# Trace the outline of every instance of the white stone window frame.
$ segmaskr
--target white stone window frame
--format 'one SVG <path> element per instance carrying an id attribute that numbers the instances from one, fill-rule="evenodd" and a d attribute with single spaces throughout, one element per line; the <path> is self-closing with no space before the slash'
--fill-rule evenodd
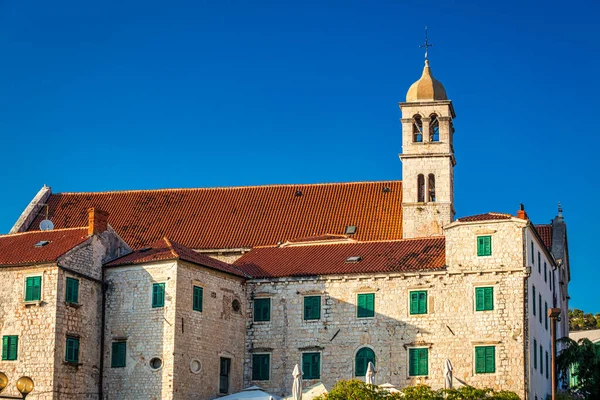
<path id="1" fill-rule="evenodd" d="M 196 375 L 200 374 L 201 371 L 202 373 L 202 368 L 203 366 L 201 360 L 195 358 L 191 360 L 190 361 L 190 366 L 189 364 L 190 370 L 190 372 Z M 194 370 L 193 366 L 196 362 L 199 366 L 200 367 L 196 370 Z"/>
<path id="2" fill-rule="evenodd" d="M 307 293 L 302 295 L 301 311 L 302 315 L 302 322 L 308 324 L 322 322 L 323 316 L 323 296 L 321 293 L 317 293 L 311 294 L 312 293 Z M 304 302 L 306 297 L 316 297 L 316 296 L 320 297 L 319 307 L 320 309 L 320 314 L 319 312 L 320 318 L 318 319 L 305 319 L 305 313 Z"/>
<path id="3" fill-rule="evenodd" d="M 150 281 L 148 297 L 149 299 L 150 310 L 156 312 L 160 310 L 164 311 L 164 310 L 167 306 L 167 294 L 168 282 L 169 278 L 161 278 L 157 279 L 153 279 Z M 152 307 L 153 287 L 154 284 L 162 284 L 160 283 L 164 283 L 164 303 L 162 307 Z"/>
<path id="4" fill-rule="evenodd" d="M 494 281 L 492 282 L 476 282 L 472 284 L 472 309 L 474 313 L 486 313 L 493 312 L 498 310 L 497 296 L 498 290 L 498 282 Z M 476 290 L 478 288 L 484 288 L 488 287 L 493 287 L 493 310 L 477 310 L 476 301 L 477 303 Z"/>
<path id="5" fill-rule="evenodd" d="M 323 351 L 321 350 L 315 350 L 313 351 L 302 351 L 300 355 L 299 365 L 302 370 L 303 360 L 303 355 L 305 354 L 314 353 L 318 353 L 319 355 L 319 378 L 308 378 L 304 380 L 322 380 L 323 378 Z M 304 371 L 302 371 L 303 376 L 304 375 Z"/>
<path id="6" fill-rule="evenodd" d="M 499 342 L 480 342 L 472 345 L 472 377 L 479 376 L 498 376 L 498 366 Z M 476 347 L 490 347 L 492 346 L 495 348 L 494 353 L 494 373 L 476 373 Z"/>
<path id="7" fill-rule="evenodd" d="M 408 296 L 406 296 L 407 306 L 407 312 L 406 314 L 408 318 L 414 317 L 424 317 L 433 314 L 433 310 L 431 299 L 430 292 L 431 286 L 417 286 L 413 287 L 408 287 Z M 411 298 L 411 293 L 418 291 L 426 291 L 426 313 L 422 314 L 410 314 Z"/>
<path id="8" fill-rule="evenodd" d="M 272 352 L 254 352 L 256 353 L 251 353 L 251 356 L 258 355 L 268 355 L 269 359 L 269 364 L 268 379 L 266 380 L 256 380 L 251 379 L 252 382 L 270 382 L 272 378 L 272 361 L 273 357 L 272 356 Z M 254 366 L 252 362 L 251 363 L 252 367 L 252 371 L 253 373 L 254 367 Z M 251 378 L 252 378 L 252 374 L 251 372 L 250 377 Z"/>
<path id="9" fill-rule="evenodd" d="M 23 287 L 22 298 L 21 296 L 22 302 L 26 305 L 38 305 L 44 301 L 44 288 L 45 284 L 44 273 L 43 271 L 39 272 L 33 272 L 27 273 L 23 275 Z M 34 277 L 38 277 L 38 275 L 41 279 L 40 284 L 40 300 L 27 301 L 25 300 L 26 296 L 27 284 L 27 278 Z"/>
<path id="10" fill-rule="evenodd" d="M 359 290 L 355 292 L 355 318 L 360 321 L 361 320 L 372 320 L 376 318 L 376 310 L 378 309 L 377 304 L 377 296 L 376 294 L 377 290 L 373 289 L 366 289 L 364 290 Z M 373 294 L 374 298 L 373 311 L 373 316 L 371 317 L 359 317 L 358 314 L 358 296 L 362 294 Z"/>
<path id="11" fill-rule="evenodd" d="M 422 379 L 430 377 L 431 365 L 431 345 L 415 345 L 413 346 L 406 346 L 406 373 L 407 379 Z M 423 348 L 427 349 L 428 369 L 428 375 L 410 375 L 410 350 L 413 349 L 423 349 Z"/>
<path id="12" fill-rule="evenodd" d="M 489 232 L 476 232 L 475 234 L 474 247 L 474 253 L 477 259 L 485 259 L 492 258 L 494 255 L 494 235 L 495 231 L 491 231 Z M 491 237 L 490 238 L 490 243 L 491 251 L 490 255 L 478 255 L 478 241 L 479 237 L 485 237 L 487 236 Z"/>
<path id="13" fill-rule="evenodd" d="M 272 322 L 273 318 L 273 294 L 257 294 L 251 299 L 252 309 L 252 323 L 255 324 L 269 324 Z M 256 321 L 255 318 L 255 310 L 256 312 L 255 305 L 255 300 L 259 300 L 260 299 L 268 299 L 269 301 L 269 320 L 265 321 Z"/>
<path id="14" fill-rule="evenodd" d="M 161 370 L 164 366 L 164 358 L 161 356 L 152 356 L 148 361 L 148 366 L 152 372 L 157 372 Z M 159 359 L 161 362 L 161 364 L 159 368 L 153 368 L 151 364 L 152 360 L 154 360 L 155 359 Z"/>
<path id="15" fill-rule="evenodd" d="M 352 375 L 353 379 L 357 378 L 357 375 L 355 375 L 356 369 L 356 358 L 357 354 L 360 350 L 364 348 L 368 348 L 372 350 L 375 355 L 375 360 L 377 363 L 377 356 L 375 348 L 372 345 L 368 344 L 362 344 L 356 348 L 353 355 L 352 362 Z"/>

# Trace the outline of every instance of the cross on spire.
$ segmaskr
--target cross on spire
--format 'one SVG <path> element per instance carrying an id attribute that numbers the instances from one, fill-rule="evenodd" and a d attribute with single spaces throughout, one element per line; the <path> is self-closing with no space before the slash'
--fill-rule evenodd
<path id="1" fill-rule="evenodd" d="M 425 48 L 425 59 L 428 60 L 428 48 L 433 46 L 433 44 L 430 44 L 428 40 L 428 29 L 426 25 L 425 30 L 425 41 L 422 45 L 418 46 L 421 48 Z"/>

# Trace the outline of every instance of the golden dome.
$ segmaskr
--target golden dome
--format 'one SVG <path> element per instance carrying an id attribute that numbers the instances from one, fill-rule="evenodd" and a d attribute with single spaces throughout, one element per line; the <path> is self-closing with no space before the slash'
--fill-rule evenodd
<path id="1" fill-rule="evenodd" d="M 406 98 L 406 102 L 428 101 L 443 100 L 447 100 L 447 97 L 445 89 L 442 84 L 433 77 L 431 73 L 428 60 L 426 60 L 423 72 L 421 77 L 419 80 L 412 84 L 407 93 Z"/>

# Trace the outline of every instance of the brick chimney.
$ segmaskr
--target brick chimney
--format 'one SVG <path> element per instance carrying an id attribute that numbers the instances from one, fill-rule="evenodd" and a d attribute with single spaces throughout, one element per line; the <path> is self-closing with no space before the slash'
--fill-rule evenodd
<path id="1" fill-rule="evenodd" d="M 522 204 L 520 204 L 520 208 L 517 212 L 517 218 L 519 218 L 525 220 L 529 220 L 527 213 L 525 211 L 524 205 Z"/>
<path id="2" fill-rule="evenodd" d="M 99 209 L 93 207 L 88 209 L 88 235 L 100 234 L 107 230 L 108 222 L 108 213 Z"/>

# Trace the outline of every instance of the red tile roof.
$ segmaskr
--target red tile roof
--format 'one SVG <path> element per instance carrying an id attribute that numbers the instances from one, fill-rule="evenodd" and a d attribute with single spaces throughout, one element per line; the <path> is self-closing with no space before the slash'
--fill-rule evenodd
<path id="1" fill-rule="evenodd" d="M 537 231 L 544 244 L 548 250 L 551 250 L 552 246 L 552 238 L 553 234 L 552 225 L 548 224 L 542 224 L 534 226 Z"/>
<path id="2" fill-rule="evenodd" d="M 507 220 L 513 217 L 513 216 L 509 214 L 490 212 L 488 213 L 475 215 L 458 218 L 458 222 L 473 222 L 477 221 L 496 220 Z"/>
<path id="3" fill-rule="evenodd" d="M 309 242 L 332 241 L 347 241 L 352 240 L 348 235 L 344 235 L 323 234 L 325 235 L 320 235 L 298 238 L 292 239 L 287 242 L 290 243 L 303 243 Z"/>
<path id="4" fill-rule="evenodd" d="M 119 258 L 104 265 L 109 267 L 116 266 L 140 264 L 157 261 L 178 259 L 231 274 L 243 277 L 248 277 L 243 272 L 227 263 L 217 260 L 171 241 L 165 237 L 156 241 L 146 248 L 141 249 Z"/>
<path id="5" fill-rule="evenodd" d="M 64 193 L 52 194 L 47 201 L 49 216 L 57 229 L 87 224 L 87 208 L 96 207 L 109 212 L 109 223 L 124 240 L 136 250 L 165 236 L 189 248 L 200 249 L 244 248 L 276 244 L 296 238 L 328 233 L 343 234 L 347 225 L 357 225 L 357 231 L 353 238 L 357 240 L 393 240 L 402 238 L 402 193 L 400 181 L 263 186 L 222 188 L 175 189 L 86 193 Z M 45 216 L 45 207 L 30 226 L 34 230 Z M 382 191 L 386 187 L 391 188 L 389 192 Z"/>
<path id="6" fill-rule="evenodd" d="M 394 241 L 382 241 L 340 244 L 279 247 L 263 247 L 255 248 L 236 261 L 233 265 L 243 270 L 255 278 L 265 278 L 293 276 L 311 276 L 335 274 L 374 273 L 387 273 L 426 270 L 439 270 L 445 268 L 445 240 L 442 236 L 437 238 L 409 239 Z M 347 262 L 348 257 L 361 257 L 360 262 Z"/>
<path id="7" fill-rule="evenodd" d="M 66 229 L 47 231 L 37 231 L 0 236 L 0 266 L 28 265 L 55 262 L 61 256 L 78 245 L 89 239 L 87 227 L 84 228 Z M 40 247 L 36 247 L 35 244 L 43 241 L 48 241 L 49 243 Z"/>

